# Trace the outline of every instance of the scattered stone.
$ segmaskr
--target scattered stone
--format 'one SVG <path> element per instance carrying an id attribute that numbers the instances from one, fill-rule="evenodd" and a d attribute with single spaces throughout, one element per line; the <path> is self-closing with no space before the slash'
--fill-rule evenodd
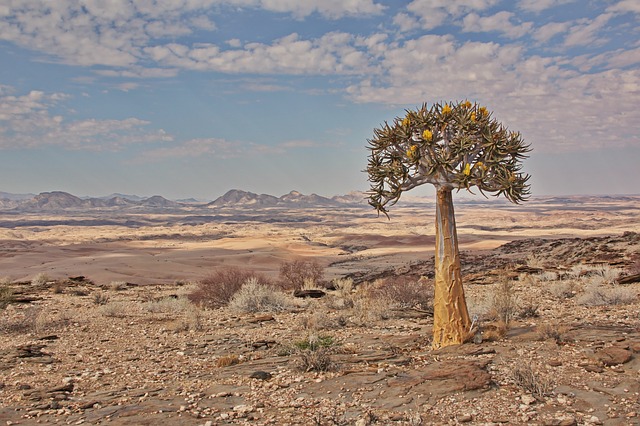
<path id="1" fill-rule="evenodd" d="M 254 371 L 249 377 L 254 379 L 263 380 L 268 380 L 272 378 L 272 374 L 264 371 Z"/>
<path id="2" fill-rule="evenodd" d="M 625 276 L 617 280 L 618 284 L 630 284 L 640 282 L 640 274 L 635 274 L 631 275 Z"/>
<path id="3" fill-rule="evenodd" d="M 467 423 L 472 421 L 473 420 L 473 416 L 470 414 L 463 414 L 458 416 L 457 417 L 457 421 L 460 423 Z"/>
<path id="4" fill-rule="evenodd" d="M 526 394 L 521 397 L 522 404 L 531 405 L 535 403 L 537 401 L 536 398 L 529 394 Z"/>
<path id="5" fill-rule="evenodd" d="M 628 350 L 620 348 L 614 347 L 609 347 L 603 349 L 596 354 L 597 359 L 602 362 L 606 366 L 611 366 L 616 365 L 623 364 L 630 361 L 632 357 L 632 353 Z"/>
<path id="6" fill-rule="evenodd" d="M 272 315 L 266 314 L 267 315 L 263 315 L 257 316 L 248 320 L 249 323 L 260 323 L 264 322 L 275 321 L 275 319 Z"/>
<path id="7" fill-rule="evenodd" d="M 307 290 L 295 290 L 293 294 L 295 296 L 293 297 L 304 298 L 320 298 L 325 296 L 326 292 L 323 291 L 318 289 L 309 289 Z"/>
<path id="8" fill-rule="evenodd" d="M 604 368 L 602 366 L 589 364 L 583 366 L 584 369 L 589 372 L 600 373 L 604 372 Z"/>

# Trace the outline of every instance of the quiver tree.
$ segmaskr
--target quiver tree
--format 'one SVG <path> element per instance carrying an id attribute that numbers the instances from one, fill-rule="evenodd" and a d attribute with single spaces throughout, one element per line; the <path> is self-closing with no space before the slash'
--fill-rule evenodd
<path id="1" fill-rule="evenodd" d="M 385 122 L 381 128 L 374 130 L 374 137 L 369 141 L 368 175 L 371 186 L 368 203 L 388 217 L 388 207 L 393 206 L 404 192 L 428 182 L 436 187 L 436 227 L 433 349 L 463 343 L 470 333 L 471 326 L 461 278 L 459 253 L 452 195 L 452 190 L 477 188 L 482 194 L 503 195 L 512 202 L 517 203 L 525 200 L 529 194 L 529 175 L 521 173 L 522 161 L 530 150 L 519 132 L 510 131 L 495 119 L 485 107 L 467 102 L 435 104 L 429 108 L 425 104 L 418 110 L 407 110 L 406 117 L 396 117 L 392 124 Z"/>

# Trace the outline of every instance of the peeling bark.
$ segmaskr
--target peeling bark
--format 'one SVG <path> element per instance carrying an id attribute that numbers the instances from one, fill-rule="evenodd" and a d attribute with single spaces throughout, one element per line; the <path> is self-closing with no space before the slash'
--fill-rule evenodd
<path id="1" fill-rule="evenodd" d="M 471 326 L 461 277 L 460 262 L 452 194 L 452 188 L 444 186 L 437 188 L 436 225 L 435 270 L 434 319 L 432 348 L 436 349 L 451 345 L 463 343 L 469 332 Z"/>

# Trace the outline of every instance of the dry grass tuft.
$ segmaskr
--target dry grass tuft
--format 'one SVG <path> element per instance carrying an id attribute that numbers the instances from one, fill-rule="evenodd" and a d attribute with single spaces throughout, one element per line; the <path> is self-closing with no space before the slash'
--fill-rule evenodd
<path id="1" fill-rule="evenodd" d="M 262 284 L 257 278 L 253 277 L 246 281 L 229 302 L 229 308 L 234 311 L 246 313 L 267 312 L 275 312 L 287 310 L 294 306 L 293 301 L 285 294 L 274 289 L 273 287 Z"/>
<path id="2" fill-rule="evenodd" d="M 553 340 L 557 343 L 564 342 L 564 337 L 568 330 L 568 327 L 561 325 L 556 322 L 550 323 L 544 323 L 537 326 L 536 331 L 539 336 L 541 340 Z"/>
<path id="3" fill-rule="evenodd" d="M 50 279 L 50 278 L 47 274 L 43 273 L 39 273 L 33 277 L 31 281 L 31 284 L 35 286 L 42 285 L 46 284 Z"/>
<path id="4" fill-rule="evenodd" d="M 239 356 L 235 354 L 229 354 L 231 355 L 226 355 L 221 357 L 216 361 L 216 365 L 218 368 L 222 368 L 232 366 L 241 363 L 241 360 Z"/>
<path id="5" fill-rule="evenodd" d="M 544 397 L 550 395 L 555 386 L 552 380 L 543 374 L 531 363 L 523 363 L 513 368 L 512 373 L 512 378 L 515 384 L 519 386 L 529 393 L 534 397 L 540 401 L 544 400 Z"/>
<path id="6" fill-rule="evenodd" d="M 0 309 L 4 309 L 12 301 L 13 297 L 13 291 L 7 286 L 9 285 L 0 284 Z"/>
<path id="7" fill-rule="evenodd" d="M 621 305 L 630 304 L 638 297 L 637 293 L 630 288 L 626 288 L 615 286 L 607 286 L 609 287 L 591 284 L 586 287 L 584 292 L 577 300 L 578 304 L 586 306 L 598 306 Z"/>
<path id="8" fill-rule="evenodd" d="M 517 297 L 515 293 L 515 283 L 505 276 L 501 276 L 497 286 L 494 291 L 488 316 L 504 324 L 507 328 L 512 320 L 516 317 L 518 309 Z"/>
<path id="9" fill-rule="evenodd" d="M 313 371 L 318 372 L 324 372 L 334 370 L 337 368 L 331 357 L 329 350 L 325 348 L 321 348 L 317 350 L 305 350 L 300 352 L 297 356 L 294 362 L 295 368 L 303 372 L 309 372 Z"/>

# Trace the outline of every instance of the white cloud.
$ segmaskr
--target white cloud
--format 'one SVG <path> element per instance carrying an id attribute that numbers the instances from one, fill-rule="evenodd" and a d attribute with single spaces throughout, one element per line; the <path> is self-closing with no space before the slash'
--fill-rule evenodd
<path id="1" fill-rule="evenodd" d="M 347 91 L 354 101 L 401 105 L 419 105 L 424 102 L 470 99 L 486 104 L 510 127 L 522 131 L 528 141 L 533 143 L 536 150 L 544 151 L 600 148 L 604 146 L 629 146 L 640 142 L 640 111 L 637 107 L 637 100 L 640 96 L 640 70 L 634 69 L 625 70 L 613 68 L 599 71 L 577 72 L 575 66 L 580 65 L 560 56 L 552 58 L 528 56 L 522 46 L 472 42 L 461 43 L 449 36 L 429 35 L 397 45 L 389 45 L 380 63 L 381 72 L 348 87 Z M 598 60 L 610 66 L 632 63 L 634 52 L 616 51 Z"/>
<path id="2" fill-rule="evenodd" d="M 394 17 L 394 23 L 400 27 L 401 31 L 405 31 L 415 28 L 417 21 L 423 29 L 428 30 L 436 28 L 446 23 L 451 18 L 455 19 L 465 14 L 475 11 L 482 11 L 498 3 L 499 0 L 459 0 L 455 1 L 445 0 L 414 0 L 406 6 L 406 12 L 401 12 Z"/>
<path id="3" fill-rule="evenodd" d="M 326 17 L 334 19 L 346 16 L 372 15 L 381 13 L 384 9 L 383 5 L 375 3 L 371 0 L 307 0 L 303 1 L 297 0 L 261 0 L 257 2 L 261 8 L 272 11 L 290 13 L 298 18 L 303 18 L 316 12 Z"/>
<path id="4" fill-rule="evenodd" d="M 512 12 L 502 11 L 490 16 L 482 17 L 475 13 L 470 13 L 464 17 L 462 24 L 462 28 L 464 32 L 497 32 L 505 34 L 508 37 L 513 39 L 522 37 L 530 31 L 533 25 L 529 22 L 518 25 L 513 24 L 512 20 L 515 16 Z"/>
<path id="5" fill-rule="evenodd" d="M 534 32 L 533 37 L 536 41 L 543 43 L 547 42 L 555 36 L 561 34 L 566 33 L 571 26 L 571 22 L 551 22 L 537 28 Z"/>
<path id="6" fill-rule="evenodd" d="M 204 43 L 188 46 L 174 43 L 144 49 L 147 55 L 161 65 L 203 71 L 216 71 L 228 73 L 285 74 L 353 74 L 363 73 L 368 70 L 369 62 L 363 39 L 358 39 L 347 33 L 333 32 L 313 40 L 304 40 L 294 33 L 274 41 L 270 44 L 256 43 L 246 43 L 242 49 L 221 50 L 217 45 Z"/>
<path id="7" fill-rule="evenodd" d="M 564 41 L 564 45 L 569 47 L 589 45 L 596 42 L 601 43 L 604 41 L 600 36 L 600 31 L 609 21 L 614 15 L 607 13 L 598 16 L 594 19 L 585 19 L 579 20 L 572 25 Z"/>
<path id="8" fill-rule="evenodd" d="M 52 115 L 50 111 L 69 96 L 59 93 L 48 94 L 41 91 L 32 91 L 25 95 L 18 96 L 6 94 L 7 90 L 0 93 L 0 149 L 21 149 L 52 145 L 74 150 L 117 151 L 126 145 L 138 143 L 148 143 L 172 140 L 172 137 L 161 130 L 147 130 L 148 122 L 135 118 L 120 120 L 100 120 L 92 119 L 68 121 L 59 115 Z"/>
<path id="9" fill-rule="evenodd" d="M 556 7 L 561 5 L 573 3 L 578 0 L 519 0 L 518 7 L 526 11 L 538 13 L 548 9 Z"/>
<path id="10" fill-rule="evenodd" d="M 4 40 L 41 53 L 44 57 L 72 65 L 88 66 L 97 65 L 120 68 L 130 68 L 138 66 L 146 60 L 144 49 L 163 39 L 186 36 L 197 30 L 213 31 L 216 27 L 207 14 L 225 6 L 260 8 L 270 11 L 290 14 L 298 18 L 303 18 L 316 12 L 327 18 L 333 19 L 348 16 L 363 16 L 381 13 L 385 7 L 371 0 L 192 0 L 169 1 L 149 0 L 114 0 L 110 1 L 86 0 L 80 3 L 74 0 L 36 0 L 27 2 L 14 2 L 0 8 L 0 40 Z"/>
<path id="11" fill-rule="evenodd" d="M 632 12 L 640 14 L 640 3 L 636 0 L 622 0 L 607 8 L 607 12 L 618 12 L 623 13 L 628 12 Z"/>

